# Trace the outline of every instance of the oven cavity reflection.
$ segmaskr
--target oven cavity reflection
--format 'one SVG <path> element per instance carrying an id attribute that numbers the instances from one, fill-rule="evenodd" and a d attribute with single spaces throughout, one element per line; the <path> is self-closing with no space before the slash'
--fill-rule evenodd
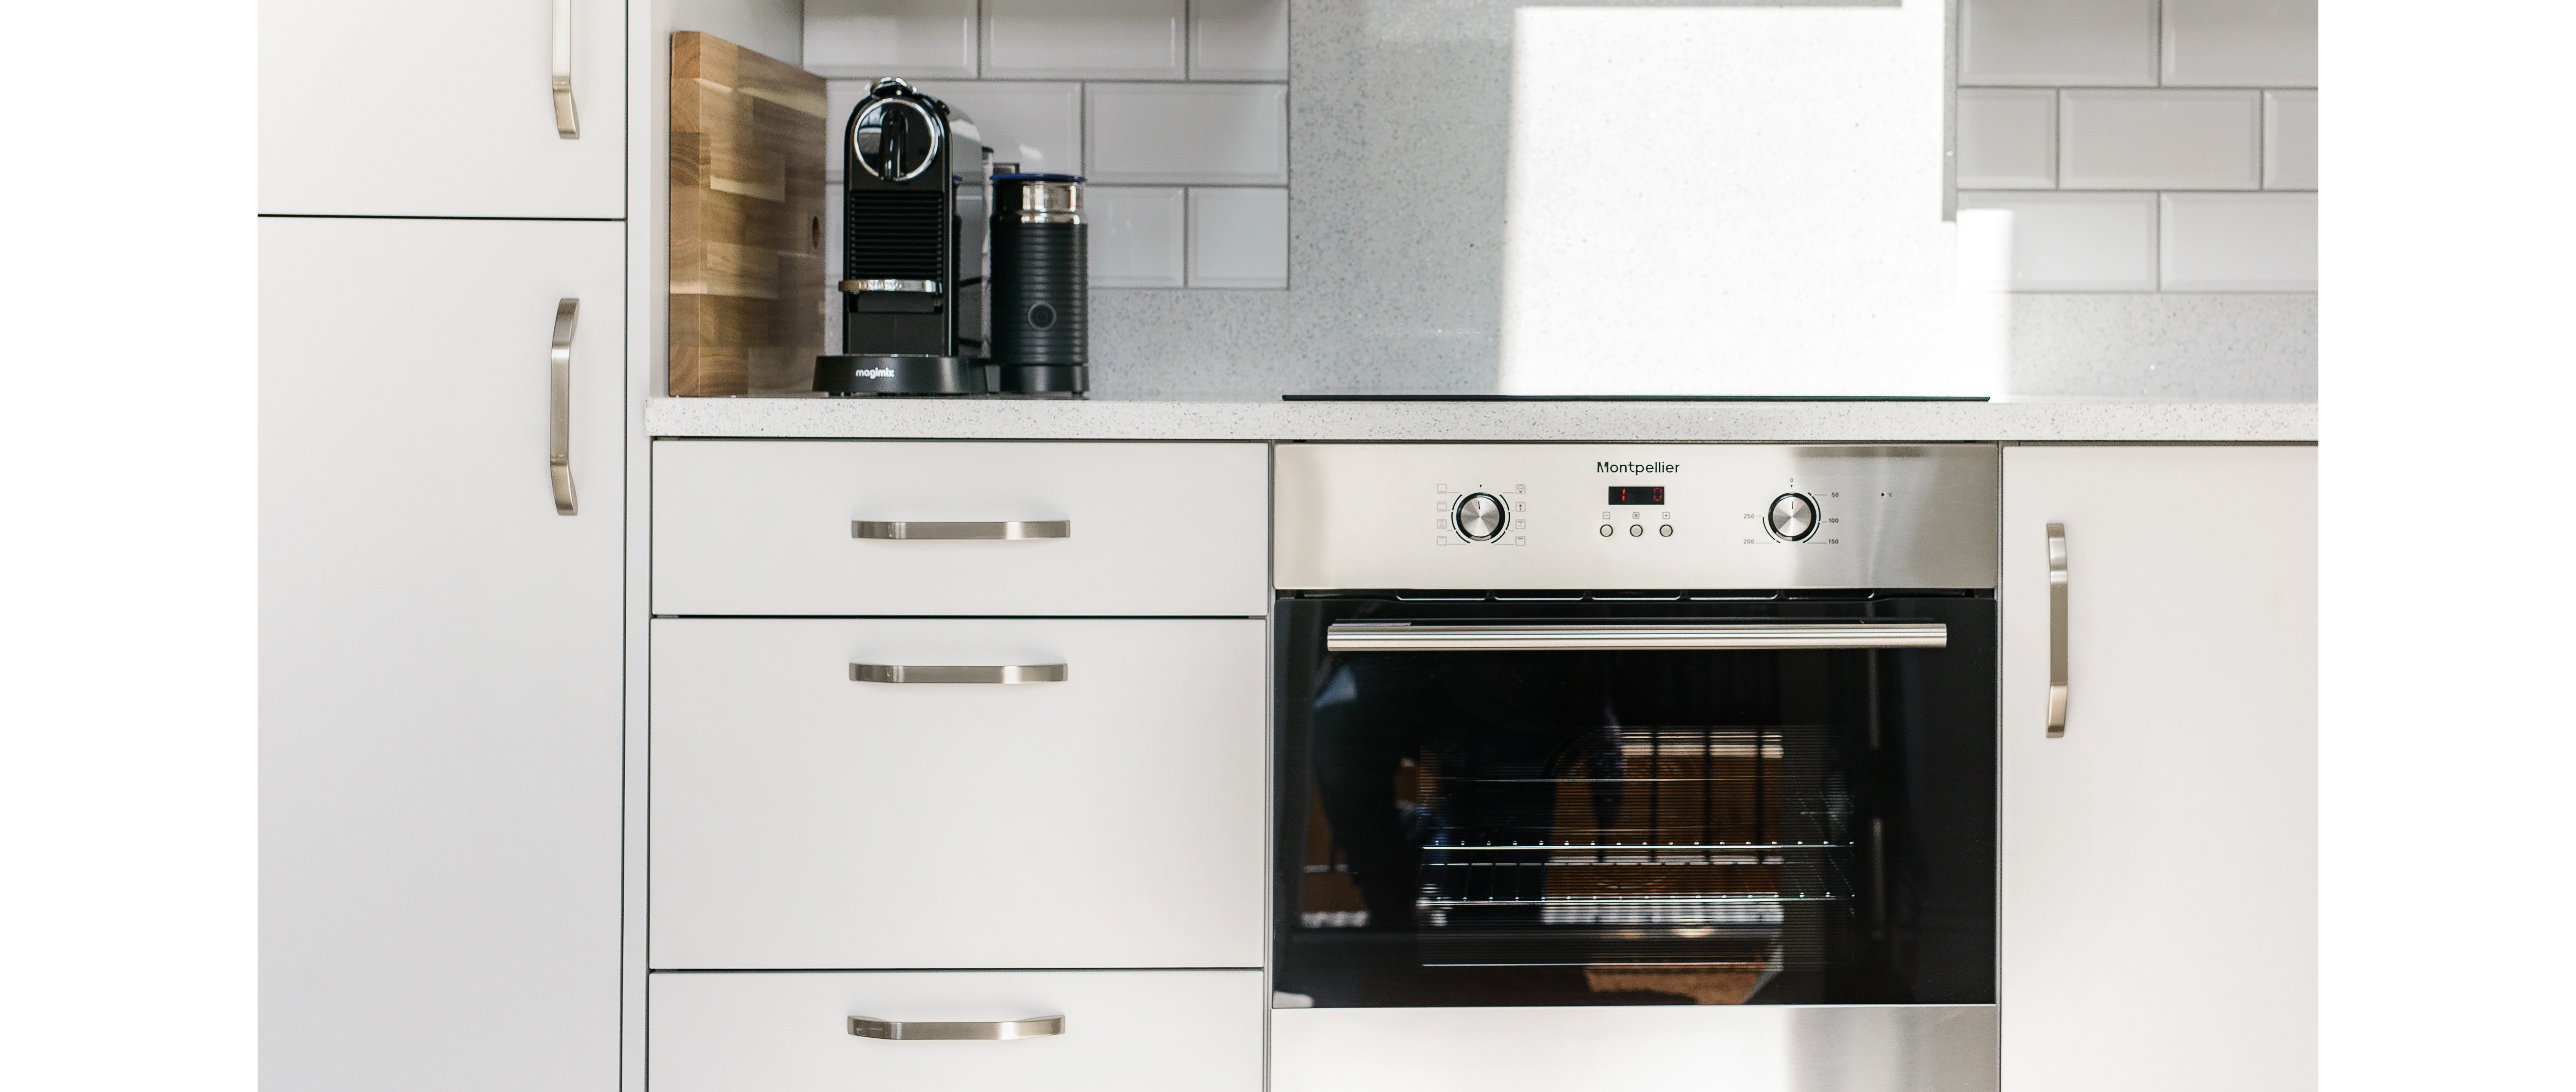
<path id="1" fill-rule="evenodd" d="M 1942 620 L 1957 641 L 1938 649 L 1829 648 L 1745 651 L 1330 651 L 1300 633 L 1399 611 L 1437 625 L 1526 624 L 1531 611 L 1596 616 L 1602 607 L 1284 601 L 1296 649 L 1282 665 L 1311 682 L 1281 706 L 1282 770 L 1303 773 L 1282 800 L 1283 903 L 1280 987 L 1324 1006 L 1446 1005 L 1979 1003 L 1991 997 L 1991 733 L 1989 713 L 1991 601 L 1963 598 L 1794 608 L 1802 614 Z M 1780 617 L 1778 604 L 1670 604 L 1652 608 L 1664 618 L 1709 626 Z"/>
<path id="2" fill-rule="evenodd" d="M 1791 950 L 1810 961 L 1824 957 L 1821 931 L 1848 921 L 1854 893 L 1846 791 L 1821 754 L 1821 726 L 1688 727 L 1603 725 L 1565 731 L 1558 740 L 1520 735 L 1521 746 L 1472 746 L 1473 734 L 1401 761 L 1393 802 L 1419 858 L 1409 923 L 1418 933 L 1420 965 L 1430 967 L 1580 967 L 1593 993 L 1668 993 L 1702 1004 L 1740 1004 L 1778 973 Z M 1318 792 L 1303 924 L 1309 928 L 1367 928 L 1370 911 L 1331 832 Z"/>

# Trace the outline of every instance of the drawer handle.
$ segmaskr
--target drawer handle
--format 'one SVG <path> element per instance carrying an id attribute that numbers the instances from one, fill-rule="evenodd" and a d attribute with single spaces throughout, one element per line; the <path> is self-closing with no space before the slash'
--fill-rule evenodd
<path id="1" fill-rule="evenodd" d="M 1065 1029 L 1065 1016 L 1056 1015 L 1009 1021 L 927 1022 L 915 1021 L 898 1021 L 859 1016 L 848 1017 L 848 1035 L 885 1040 L 1009 1040 L 1062 1035 Z"/>
<path id="2" fill-rule="evenodd" d="M 890 665 L 852 662 L 849 666 L 849 678 L 855 682 L 885 683 L 984 684 L 1014 684 L 1067 681 L 1069 674 L 1068 664 L 1052 664 L 975 666 Z"/>
<path id="3" fill-rule="evenodd" d="M 1068 539 L 1072 533 L 1070 520 L 1044 521 L 991 521 L 967 522 L 875 521 L 852 521 L 852 538 L 861 539 L 896 540 L 991 540 Z"/>

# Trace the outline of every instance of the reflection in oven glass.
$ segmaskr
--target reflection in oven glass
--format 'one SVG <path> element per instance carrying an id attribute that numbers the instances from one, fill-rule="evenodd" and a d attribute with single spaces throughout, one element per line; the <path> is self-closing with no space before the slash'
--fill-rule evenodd
<path id="1" fill-rule="evenodd" d="M 1460 736 L 1401 760 L 1392 793 L 1408 842 L 1420 848 L 1408 905 L 1399 924 L 1418 930 L 1420 965 L 1435 967 L 1580 967 L 1592 991 L 1684 994 L 1699 1004 L 1740 1004 L 1778 973 L 1792 950 L 1810 961 L 1824 958 L 1822 931 L 1848 916 L 1855 894 L 1848 794 L 1823 752 L 1822 726 L 1628 727 L 1608 725 L 1547 735 Z M 1308 928 L 1367 928 L 1371 902 L 1331 834 L 1323 803 L 1332 793 L 1318 790 L 1309 818 L 1307 879 L 1300 924 Z"/>
<path id="2" fill-rule="evenodd" d="M 1281 891 L 1276 988 L 1322 1007 L 1658 1004 L 1973 1004 L 1993 1001 L 1993 602 L 1984 598 L 1931 596 L 1843 604 L 1411 604 L 1362 599 L 1284 601 L 1281 677 L 1305 681 L 1283 693 L 1279 716 Z M 1330 651 L 1317 647 L 1331 623 L 1358 618 L 1481 622 L 1597 618 L 1615 611 L 1623 618 L 1861 617 L 1939 620 L 1951 637 L 1947 648 L 1708 651 Z"/>

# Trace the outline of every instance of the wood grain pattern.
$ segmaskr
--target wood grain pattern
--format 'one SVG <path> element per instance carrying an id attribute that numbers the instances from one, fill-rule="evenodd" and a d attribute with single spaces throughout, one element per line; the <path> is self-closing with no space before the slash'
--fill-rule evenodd
<path id="1" fill-rule="evenodd" d="M 827 121 L 823 78 L 699 31 L 673 33 L 670 156 L 669 387 L 675 397 L 808 392 L 815 356 L 823 351 L 824 317 L 832 295 L 824 280 L 823 157 Z"/>

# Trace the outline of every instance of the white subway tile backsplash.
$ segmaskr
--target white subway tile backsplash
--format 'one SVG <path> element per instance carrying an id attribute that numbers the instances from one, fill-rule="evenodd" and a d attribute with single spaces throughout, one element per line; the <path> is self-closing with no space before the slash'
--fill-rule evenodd
<path id="1" fill-rule="evenodd" d="M 2312 193 L 2170 193 L 2162 195 L 2160 242 L 2161 287 L 2168 291 L 2314 291 L 2317 287 L 2317 196 Z"/>
<path id="2" fill-rule="evenodd" d="M 2259 93 L 2252 91 L 2162 90 L 2087 90 L 2060 92 L 2058 186 L 2065 189 L 2260 189 L 2261 131 Z"/>
<path id="3" fill-rule="evenodd" d="M 1185 247 L 1185 191 L 1177 187 L 1131 187 L 1089 186 L 1084 193 L 1090 284 L 1097 288 L 1180 288 L 1186 284 Z"/>
<path id="4" fill-rule="evenodd" d="M 882 76 L 971 78 L 977 75 L 977 0 L 804 0 L 803 67 L 826 77 Z"/>
<path id="5" fill-rule="evenodd" d="M 2264 188 L 2278 190 L 2314 190 L 2318 188 L 2318 91 L 2286 91 L 2265 91 L 2265 121 Z"/>
<path id="6" fill-rule="evenodd" d="M 2060 86 L 2153 86 L 2157 81 L 2156 0 L 1961 0 L 1958 79 L 1959 85 Z"/>
<path id="7" fill-rule="evenodd" d="M 1243 80 L 1286 80 L 1288 76 L 1288 0 L 1190 0 L 1190 79 Z"/>
<path id="8" fill-rule="evenodd" d="M 2315 0 L 2162 0 L 2161 82 L 2169 86 L 2316 86 L 2318 9 Z"/>
<path id="9" fill-rule="evenodd" d="M 1961 89 L 1957 94 L 1956 135 L 1956 186 L 1962 189 L 2047 189 L 2055 186 L 2056 92 L 2045 89 Z"/>
<path id="10" fill-rule="evenodd" d="M 1997 283 L 1969 287 L 2005 287 L 2019 291 L 2154 291 L 2157 286 L 2157 195 L 2150 193 L 2094 193 L 1960 192 L 1962 234 L 1974 227 L 1995 239 L 1962 241 L 1962 252 L 1990 249 L 2005 256 L 2006 270 L 1968 279 L 1991 280 Z M 1988 214 L 1970 215 L 1987 210 L 2009 214 L 2009 219 Z M 1990 243 L 1985 249 L 1968 245 L 1980 241 Z"/>
<path id="11" fill-rule="evenodd" d="M 1188 195 L 1188 284 L 1192 287 L 1245 288 L 1287 288 L 1288 271 L 1288 191 L 1284 189 L 1192 188 Z"/>
<path id="12" fill-rule="evenodd" d="M 995 161 L 1017 163 L 1024 172 L 1082 174 L 1081 133 L 1081 84 L 1068 83 L 1000 81 L 954 82 L 926 80 L 918 85 L 926 92 L 945 101 L 974 120 Z"/>
<path id="13" fill-rule="evenodd" d="M 1286 86 L 1271 84 L 1091 84 L 1087 89 L 1086 132 L 1088 174 L 1097 182 L 1122 183 L 1284 185 L 1287 181 Z"/>
<path id="14" fill-rule="evenodd" d="M 1116 79 L 1183 79 L 1186 75 L 1186 0 L 985 0 L 983 75 L 989 78 Z"/>

